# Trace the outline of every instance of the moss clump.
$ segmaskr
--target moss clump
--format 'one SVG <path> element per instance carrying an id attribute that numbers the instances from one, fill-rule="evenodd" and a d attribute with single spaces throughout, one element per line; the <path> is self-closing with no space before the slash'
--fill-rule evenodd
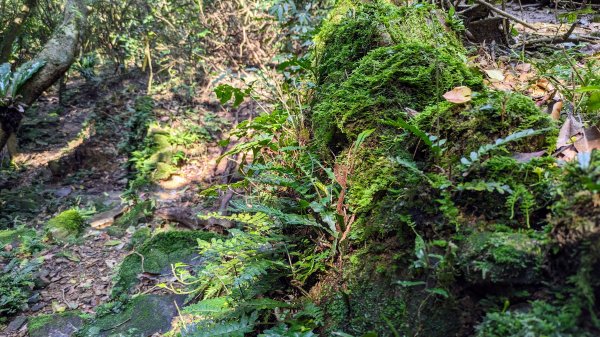
<path id="1" fill-rule="evenodd" d="M 539 336 L 584 337 L 593 335 L 583 331 L 578 327 L 577 318 L 581 311 L 575 306 L 555 306 L 549 303 L 542 301 L 534 301 L 529 309 L 525 310 L 508 310 L 504 312 L 498 312 L 488 313 L 481 324 L 477 326 L 477 337 L 499 337 L 512 336 L 516 337 Z"/>
<path id="2" fill-rule="evenodd" d="M 541 242 L 524 233 L 506 232 L 485 232 L 474 234 L 467 238 L 459 255 L 460 264 L 467 280 L 474 284 L 485 284 L 489 283 L 502 284 L 536 284 L 542 281 L 541 270 L 544 259 L 544 250 Z"/>
<path id="3" fill-rule="evenodd" d="M 319 143 L 337 146 L 351 142 L 363 130 L 380 127 L 383 125 L 382 120 L 391 119 L 406 118 L 405 108 L 420 110 L 440 100 L 443 93 L 458 85 L 480 86 L 481 79 L 470 71 L 461 59 L 444 48 L 435 48 L 419 42 L 379 48 L 371 52 L 358 62 L 358 66 L 345 81 L 323 87 L 312 112 L 312 119 L 315 137 Z"/>
<path id="4" fill-rule="evenodd" d="M 399 7 L 382 0 L 372 1 L 344 0 L 337 3 L 315 38 L 317 71 L 319 84 L 342 82 L 354 69 L 359 61 L 371 51 L 380 47 L 400 44 L 421 43 L 431 47 L 444 47 L 463 54 L 462 46 L 455 35 L 447 31 L 436 15 L 432 6 L 422 4 Z"/>
<path id="5" fill-rule="evenodd" d="M 63 313 L 43 315 L 29 318 L 28 323 L 28 331 L 30 337 L 63 336 L 72 335 L 77 332 L 88 318 L 88 316 L 78 311 L 69 311 Z"/>
<path id="6" fill-rule="evenodd" d="M 475 151 L 482 145 L 493 143 L 496 139 L 505 137 L 518 131 L 529 129 L 539 130 L 556 126 L 549 116 L 538 108 L 530 98 L 517 93 L 509 93 L 497 91 L 477 93 L 473 101 L 464 105 L 458 105 L 447 102 L 443 102 L 429 107 L 415 117 L 414 124 L 423 131 L 447 140 L 444 156 L 447 161 L 457 162 L 461 156 L 467 156 L 471 151 Z M 547 135 L 531 137 L 511 145 L 511 150 L 518 152 L 532 152 L 550 148 L 554 146 L 556 140 L 557 130 Z"/>
<path id="7" fill-rule="evenodd" d="M 79 236 L 83 231 L 85 222 L 84 218 L 78 210 L 72 209 L 63 212 L 48 221 L 46 229 L 50 237 L 55 240 L 63 241 L 71 237 Z"/>
<path id="8" fill-rule="evenodd" d="M 137 281 L 138 274 L 143 272 L 156 273 L 170 273 L 170 265 L 177 262 L 185 261 L 195 254 L 198 248 L 197 239 L 209 240 L 215 237 L 213 233 L 193 231 L 170 231 L 157 234 L 136 249 L 136 254 L 128 255 L 121 264 L 117 273 L 112 293 L 113 297 L 117 297 L 122 294 L 126 294 Z M 144 256 L 143 267 L 140 255 Z"/>
<path id="9" fill-rule="evenodd" d="M 171 322 L 177 315 L 176 301 L 178 306 L 182 306 L 184 296 L 172 295 L 161 296 L 155 295 L 140 295 L 131 300 L 121 311 L 116 313 L 110 312 L 98 316 L 77 333 L 77 336 L 86 337 L 110 337 L 114 336 L 125 337 L 151 336 L 156 334 L 165 333 L 171 329 Z"/>

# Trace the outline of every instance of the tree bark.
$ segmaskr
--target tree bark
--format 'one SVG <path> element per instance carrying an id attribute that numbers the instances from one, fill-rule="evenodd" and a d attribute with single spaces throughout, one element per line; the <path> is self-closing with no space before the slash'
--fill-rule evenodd
<path id="1" fill-rule="evenodd" d="M 38 5 L 38 0 L 27 0 L 25 4 L 22 7 L 20 12 L 10 23 L 3 33 L 2 37 L 2 41 L 0 43 L 0 64 L 8 62 L 12 53 L 13 44 L 14 42 L 20 34 L 23 27 L 33 11 Z"/>
<path id="2" fill-rule="evenodd" d="M 33 58 L 33 61 L 44 61 L 45 65 L 28 81 L 24 85 L 21 90 L 19 102 L 26 105 L 30 105 L 38 99 L 40 95 L 62 77 L 74 62 L 78 49 L 80 35 L 86 20 L 88 12 L 85 0 L 66 0 L 64 18 L 63 23 L 56 28 L 52 36 L 41 51 Z M 0 117 L 0 127 L 6 134 L 0 137 L 0 150 L 3 150 L 12 133 L 16 133 L 16 130 L 6 130 L 6 124 Z M 18 119 L 19 124 L 22 117 L 22 114 Z"/>
<path id="3" fill-rule="evenodd" d="M 45 45 L 43 49 L 32 61 L 45 61 L 45 66 L 31 79 L 24 85 L 21 91 L 22 103 L 29 105 L 36 101 L 42 93 L 62 77 L 74 62 L 78 49 L 80 35 L 87 16 L 88 11 L 85 0 L 67 0 L 65 7 L 65 14 L 63 23 L 56 29 L 53 35 Z"/>

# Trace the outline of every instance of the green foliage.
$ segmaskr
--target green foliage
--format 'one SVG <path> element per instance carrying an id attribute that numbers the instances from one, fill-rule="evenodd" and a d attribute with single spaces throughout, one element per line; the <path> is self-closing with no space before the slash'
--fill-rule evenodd
<path id="1" fill-rule="evenodd" d="M 551 129 L 536 130 L 528 129 L 513 133 L 505 138 L 499 138 L 495 140 L 494 144 L 489 144 L 483 145 L 476 151 L 471 152 L 468 159 L 465 157 L 461 157 L 461 163 L 467 168 L 481 160 L 483 156 L 494 150 L 496 150 L 509 143 L 515 141 L 525 138 L 534 136 L 550 131 Z"/>
<path id="2" fill-rule="evenodd" d="M 72 65 L 72 69 L 80 73 L 86 81 L 91 81 L 97 79 L 96 68 L 98 64 L 98 56 L 92 53 L 92 54 L 83 55 Z"/>
<path id="3" fill-rule="evenodd" d="M 579 314 L 579 310 L 575 307 L 571 306 L 555 306 L 547 302 L 541 301 L 533 301 L 529 310 L 510 310 L 503 312 L 498 312 L 488 313 L 481 324 L 477 326 L 477 337 L 517 337 L 538 336 L 561 337 L 573 337 L 578 336 L 583 337 L 591 335 L 579 329 L 576 318 Z"/>
<path id="4" fill-rule="evenodd" d="M 29 260 L 21 260 L 14 258 L 3 268 L 3 272 L 0 276 L 0 318 L 1 323 L 5 317 L 10 316 L 26 308 L 27 304 L 27 300 L 31 295 L 31 291 L 34 287 L 33 274 L 37 269 L 40 264 L 37 260 L 27 261 Z"/>
<path id="5" fill-rule="evenodd" d="M 11 72 L 11 65 L 7 63 L 0 65 L 0 105 L 3 106 L 9 105 L 18 100 L 18 96 L 23 85 L 45 65 L 45 62 L 41 61 L 29 62 L 22 65 L 14 72 Z"/>
<path id="6" fill-rule="evenodd" d="M 214 237 L 213 233 L 180 231 L 170 231 L 156 234 L 151 238 L 146 240 L 135 249 L 135 253 L 128 255 L 121 264 L 115 277 L 112 293 L 112 297 L 116 298 L 123 294 L 127 294 L 130 290 L 138 281 L 137 277 L 141 272 L 161 273 L 164 269 L 177 262 L 195 255 L 195 250 L 197 243 L 196 239 L 209 239 Z"/>
<path id="7" fill-rule="evenodd" d="M 213 89 L 218 99 L 220 100 L 221 104 L 225 104 L 233 98 L 233 103 L 232 105 L 234 109 L 239 106 L 250 93 L 252 90 L 251 86 L 243 90 L 239 89 L 227 84 L 222 84 Z"/>

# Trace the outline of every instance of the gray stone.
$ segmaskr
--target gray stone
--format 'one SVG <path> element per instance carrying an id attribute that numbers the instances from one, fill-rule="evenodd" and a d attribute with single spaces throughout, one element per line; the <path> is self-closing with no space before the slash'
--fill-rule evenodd
<path id="1" fill-rule="evenodd" d="M 181 307 L 186 296 L 176 295 L 141 295 L 132 300 L 121 313 L 115 314 L 110 314 L 106 316 L 96 318 L 93 323 L 83 329 L 82 334 L 87 336 L 110 337 L 114 336 L 127 337 L 143 337 L 165 332 L 169 331 L 173 320 L 178 314 L 175 302 Z"/>
<path id="2" fill-rule="evenodd" d="M 38 316 L 30 319 L 28 326 L 30 337 L 70 337 L 82 327 L 84 323 L 84 321 L 79 312 L 68 312 L 59 314 Z"/>
<path id="3" fill-rule="evenodd" d="M 11 321 L 6 329 L 6 331 L 11 332 L 15 332 L 19 330 L 25 323 L 27 321 L 27 317 L 25 316 L 17 316 L 16 318 Z"/>

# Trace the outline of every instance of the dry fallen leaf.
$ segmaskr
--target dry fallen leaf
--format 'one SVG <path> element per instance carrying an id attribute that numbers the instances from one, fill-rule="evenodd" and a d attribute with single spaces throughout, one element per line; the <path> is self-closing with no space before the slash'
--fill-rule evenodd
<path id="1" fill-rule="evenodd" d="M 572 116 L 568 116 L 565 122 L 561 128 L 559 132 L 556 149 L 560 149 L 561 147 L 568 146 L 574 143 L 572 137 L 580 137 L 583 132 L 583 124 L 579 122 Z"/>
<path id="2" fill-rule="evenodd" d="M 530 161 L 534 158 L 538 158 L 544 155 L 547 152 L 544 150 L 535 152 L 527 153 L 515 153 L 513 154 L 513 158 L 518 162 L 522 163 L 526 163 Z"/>
<path id="3" fill-rule="evenodd" d="M 471 101 L 472 90 L 469 88 L 465 86 L 459 86 L 461 87 L 457 87 L 446 93 L 442 96 L 448 101 L 457 104 L 462 104 Z"/>
<path id="4" fill-rule="evenodd" d="M 575 147 L 579 153 L 590 152 L 595 149 L 600 149 L 600 129 L 595 126 L 583 129 L 583 136 L 574 143 Z"/>
<path id="5" fill-rule="evenodd" d="M 522 63 L 515 66 L 515 70 L 522 72 L 527 72 L 531 71 L 532 67 L 531 64 L 527 63 Z"/>
<path id="6" fill-rule="evenodd" d="M 490 70 L 484 70 L 484 71 L 489 78 L 491 79 L 489 80 L 500 82 L 504 81 L 505 77 L 502 70 L 498 69 L 492 69 Z"/>
<path id="7" fill-rule="evenodd" d="M 552 107 L 551 118 L 555 120 L 559 120 L 560 118 L 560 113 L 563 107 L 563 102 L 561 101 L 555 101 Z"/>

